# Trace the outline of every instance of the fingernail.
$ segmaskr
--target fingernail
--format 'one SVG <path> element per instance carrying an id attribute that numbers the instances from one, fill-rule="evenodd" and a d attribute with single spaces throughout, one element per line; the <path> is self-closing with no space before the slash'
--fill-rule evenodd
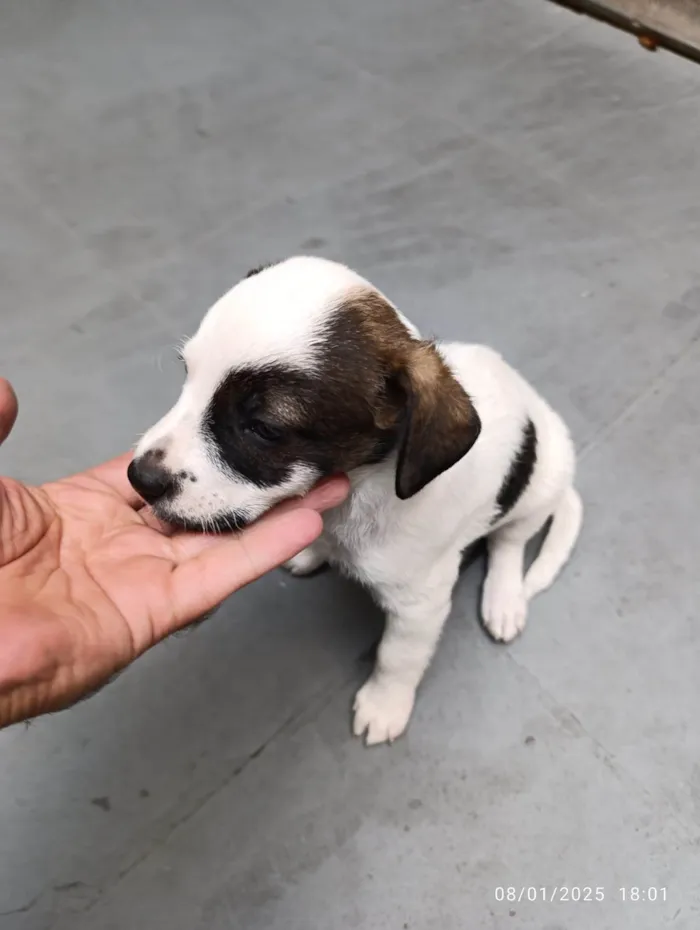
<path id="1" fill-rule="evenodd" d="M 337 505 L 344 501 L 348 494 L 349 488 L 349 483 L 345 476 L 334 476 L 323 481 L 313 489 L 309 496 L 314 505 L 322 507 L 332 507 Z"/>

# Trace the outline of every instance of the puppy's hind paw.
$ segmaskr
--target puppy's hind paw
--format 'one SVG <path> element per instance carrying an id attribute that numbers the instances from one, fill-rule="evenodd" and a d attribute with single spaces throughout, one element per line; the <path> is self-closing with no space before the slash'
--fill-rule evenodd
<path id="1" fill-rule="evenodd" d="M 527 602 L 522 585 L 516 587 L 500 588 L 495 585 L 489 585 L 487 578 L 482 601 L 482 618 L 485 628 L 495 640 L 503 642 L 510 642 L 525 628 L 527 615 Z"/>

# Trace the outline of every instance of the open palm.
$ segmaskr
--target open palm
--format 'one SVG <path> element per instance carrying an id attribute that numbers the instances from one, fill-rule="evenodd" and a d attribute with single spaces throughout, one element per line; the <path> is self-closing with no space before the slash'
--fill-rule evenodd
<path id="1" fill-rule="evenodd" d="M 291 557 L 315 539 L 323 525 L 317 512 L 340 503 L 348 489 L 344 478 L 320 484 L 306 499 L 281 506 L 237 536 L 216 537 L 187 533 L 167 533 L 131 488 L 126 477 L 127 455 L 81 474 L 37 488 L 0 477 L 0 725 L 66 706 L 104 682 L 158 641 L 212 609 L 228 595 Z M 0 381 L 0 442 L 5 438 L 14 420 L 17 405 L 8 383 Z"/>

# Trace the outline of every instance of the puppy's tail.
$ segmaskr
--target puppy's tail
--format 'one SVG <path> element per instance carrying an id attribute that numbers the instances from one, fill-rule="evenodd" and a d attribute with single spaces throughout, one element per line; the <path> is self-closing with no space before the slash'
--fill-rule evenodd
<path id="1" fill-rule="evenodd" d="M 552 583 L 569 558 L 578 537 L 582 523 L 583 507 L 581 499 L 577 491 L 571 486 L 564 493 L 553 515 L 551 525 L 537 557 L 527 572 L 524 581 L 524 594 L 528 600 L 548 588 Z"/>

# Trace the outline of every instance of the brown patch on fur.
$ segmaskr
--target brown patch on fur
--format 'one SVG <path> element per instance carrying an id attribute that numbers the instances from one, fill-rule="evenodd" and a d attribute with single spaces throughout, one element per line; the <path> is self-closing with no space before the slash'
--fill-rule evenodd
<path id="1" fill-rule="evenodd" d="M 395 430 L 399 425 L 405 399 L 392 382 L 407 366 L 413 340 L 398 318 L 394 309 L 378 292 L 363 287 L 346 295 L 332 322 L 332 331 L 328 341 L 335 367 L 347 370 L 352 367 L 356 387 L 355 398 L 362 398 L 372 413 L 374 425 L 381 430 Z"/>
<path id="2" fill-rule="evenodd" d="M 402 499 L 410 497 L 461 458 L 472 446 L 478 437 L 481 425 L 470 399 L 450 370 L 432 342 L 412 338 L 392 307 L 378 291 L 359 289 L 346 297 L 338 312 L 351 320 L 368 342 L 364 349 L 366 362 L 362 369 L 364 394 L 372 410 L 376 429 L 395 433 L 399 449 L 396 484 L 397 495 Z"/>
<path id="3" fill-rule="evenodd" d="M 403 379 L 408 401 L 408 414 L 399 453 L 396 481 L 396 493 L 402 500 L 410 497 L 460 460 L 471 448 L 480 434 L 481 423 L 470 399 L 432 343 L 422 342 L 415 347 Z"/>
<path id="4" fill-rule="evenodd" d="M 305 409 L 303 403 L 296 395 L 280 387 L 279 389 L 270 389 L 266 394 L 266 405 L 270 418 L 280 425 L 293 428 L 305 424 Z"/>

